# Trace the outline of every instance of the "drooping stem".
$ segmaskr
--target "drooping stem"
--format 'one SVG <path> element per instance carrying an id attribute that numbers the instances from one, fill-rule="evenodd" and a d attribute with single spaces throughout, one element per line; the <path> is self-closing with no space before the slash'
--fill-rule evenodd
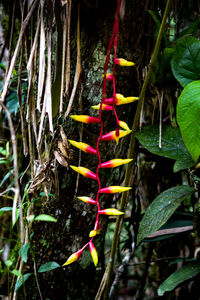
<path id="1" fill-rule="evenodd" d="M 156 61 L 157 57 L 165 26 L 167 18 L 169 14 L 172 0 L 167 0 L 167 2 L 164 13 L 162 21 L 157 38 L 154 50 L 149 64 L 148 71 L 146 76 L 141 90 L 134 120 L 132 127 L 131 139 L 130 141 L 128 158 L 132 158 L 133 159 L 132 163 L 128 164 L 127 163 L 125 178 L 124 182 L 124 186 L 130 186 L 133 178 L 134 170 L 134 166 L 136 159 L 136 144 L 135 133 L 138 128 L 140 115 L 143 102 L 144 102 L 144 98 L 151 74 Z M 121 225 L 123 221 L 123 217 L 119 216 L 118 217 L 116 222 L 115 229 L 112 244 L 108 270 L 106 282 L 106 288 L 104 296 L 104 299 L 108 299 L 108 296 L 111 282 L 111 278 L 113 270 L 115 255 L 119 239 L 119 232 Z M 128 197 L 128 192 L 122 194 L 120 206 L 120 211 L 125 211 L 127 201 Z"/>

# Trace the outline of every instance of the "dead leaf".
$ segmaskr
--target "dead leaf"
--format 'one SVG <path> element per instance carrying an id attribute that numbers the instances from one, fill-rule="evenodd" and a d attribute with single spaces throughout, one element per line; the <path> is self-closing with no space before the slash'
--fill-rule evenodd
<path id="1" fill-rule="evenodd" d="M 62 166 L 67 167 L 68 167 L 68 163 L 66 159 L 64 158 L 62 154 L 61 154 L 57 151 L 55 149 L 54 154 L 54 155 L 56 159 Z"/>
<path id="2" fill-rule="evenodd" d="M 61 140 L 59 140 L 58 143 L 58 147 L 61 152 L 65 158 L 66 156 L 67 160 L 69 157 L 68 152 L 67 154 L 66 148 Z"/>

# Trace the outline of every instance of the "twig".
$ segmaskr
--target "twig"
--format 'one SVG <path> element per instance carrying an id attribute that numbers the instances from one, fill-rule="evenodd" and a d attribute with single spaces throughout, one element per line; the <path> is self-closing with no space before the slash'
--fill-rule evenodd
<path id="1" fill-rule="evenodd" d="M 11 27 L 9 33 L 10 40 L 9 41 L 9 45 L 8 56 L 7 65 L 5 77 L 7 76 L 8 70 L 10 66 L 11 57 L 12 53 L 13 37 L 15 22 L 15 16 L 16 4 L 16 0 L 14 0 L 12 12 L 12 18 Z"/>
<path id="2" fill-rule="evenodd" d="M 80 7 L 78 4 L 78 12 L 77 29 L 77 59 L 75 75 L 74 80 L 74 84 L 70 99 L 68 104 L 67 109 L 65 113 L 64 118 L 66 118 L 70 112 L 73 102 L 77 88 L 81 71 L 81 63 L 80 46 Z"/>
<path id="3" fill-rule="evenodd" d="M 63 20 L 63 41 L 62 58 L 62 63 L 61 80 L 60 98 L 60 105 L 59 109 L 60 115 L 63 111 L 63 98 L 64 88 L 65 66 L 65 61 L 66 45 L 66 41 L 67 23 L 67 6 L 65 5 L 62 12 Z"/>
<path id="4" fill-rule="evenodd" d="M 164 90 L 162 90 L 161 93 L 161 95 L 159 95 L 159 108 L 160 112 L 159 125 L 159 148 L 162 148 L 162 108 L 163 102 Z"/>
<path id="5" fill-rule="evenodd" d="M 130 142 L 128 158 L 134 158 L 131 164 L 127 164 L 125 177 L 124 186 L 129 186 L 132 181 L 133 176 L 134 172 L 134 166 L 136 159 L 136 142 L 135 133 L 138 127 L 139 123 L 140 114 L 143 102 L 144 102 L 144 98 L 151 74 L 156 61 L 160 45 L 162 38 L 167 17 L 170 11 L 170 7 L 172 0 L 167 0 L 167 2 L 164 13 L 162 21 L 157 38 L 155 46 L 149 66 L 148 71 L 141 90 L 138 103 L 134 120 L 132 127 L 131 139 Z M 108 299 L 108 297 L 111 281 L 111 277 L 113 270 L 115 255 L 115 251 L 116 251 L 119 239 L 119 228 L 123 221 L 123 217 L 118 217 L 116 222 L 111 251 L 109 263 L 109 269 L 107 279 L 106 289 L 104 299 Z M 128 198 L 128 194 L 127 192 L 122 195 L 120 206 L 120 211 L 125 211 L 126 205 Z"/>
<path id="6" fill-rule="evenodd" d="M 129 249 L 122 261 L 121 265 L 117 268 L 115 278 L 112 284 L 110 291 L 109 297 L 112 298 L 112 295 L 113 297 L 119 285 L 119 281 L 125 271 L 127 266 L 128 266 L 130 261 L 132 258 L 134 254 L 135 246 L 134 242 L 132 245 L 132 249 Z"/>
<path id="7" fill-rule="evenodd" d="M 66 65 L 66 82 L 65 93 L 67 97 L 69 93 L 70 76 L 70 34 L 71 18 L 71 0 L 69 0 L 67 4 L 68 5 L 67 14 L 67 48 Z"/>
<path id="8" fill-rule="evenodd" d="M 77 174 L 76 183 L 74 195 L 74 201 L 77 196 L 78 189 L 79 185 L 80 174 L 78 172 Z M 83 89 L 83 85 L 81 85 L 81 89 L 79 99 L 79 103 L 80 111 L 82 111 L 82 97 Z M 80 142 L 82 142 L 83 138 L 83 125 L 81 126 L 80 135 Z M 78 166 L 82 165 L 81 164 L 81 156 L 82 152 L 80 149 L 79 151 Z"/>

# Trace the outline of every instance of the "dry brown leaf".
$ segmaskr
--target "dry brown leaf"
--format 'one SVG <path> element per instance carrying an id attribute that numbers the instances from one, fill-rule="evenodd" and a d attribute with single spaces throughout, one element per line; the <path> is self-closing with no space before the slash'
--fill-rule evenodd
<path id="1" fill-rule="evenodd" d="M 67 137 L 61 124 L 60 127 L 60 133 L 64 147 L 68 149 L 69 149 L 69 146 Z"/>
<path id="2" fill-rule="evenodd" d="M 66 148 L 61 140 L 59 140 L 58 143 L 58 147 L 61 152 L 65 158 L 66 157 L 68 160 L 69 156 L 67 152 Z"/>
<path id="3" fill-rule="evenodd" d="M 62 166 L 67 167 L 68 167 L 68 163 L 66 159 L 64 158 L 62 154 L 61 154 L 57 151 L 55 149 L 54 154 L 54 155 L 56 159 Z"/>

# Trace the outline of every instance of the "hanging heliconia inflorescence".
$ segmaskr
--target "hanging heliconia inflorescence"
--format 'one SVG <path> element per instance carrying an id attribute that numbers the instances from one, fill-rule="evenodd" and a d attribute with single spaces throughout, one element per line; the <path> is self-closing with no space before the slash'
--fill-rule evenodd
<path id="1" fill-rule="evenodd" d="M 87 153 L 97 155 L 98 157 L 98 165 L 95 173 L 84 167 L 69 166 L 75 171 L 86 177 L 96 180 L 98 184 L 98 190 L 95 199 L 85 196 L 78 197 L 78 199 L 86 203 L 98 206 L 97 207 L 97 212 L 94 229 L 90 231 L 89 236 L 90 240 L 79 250 L 71 255 L 63 265 L 64 266 L 72 263 L 79 258 L 86 247 L 88 246 L 95 266 L 98 264 L 98 257 L 97 252 L 93 243 L 93 240 L 96 235 L 100 233 L 101 227 L 99 220 L 99 215 L 121 215 L 124 213 L 114 208 L 101 209 L 99 199 L 100 194 L 111 194 L 124 192 L 130 190 L 132 187 L 110 186 L 102 188 L 99 173 L 100 168 L 112 168 L 129 163 L 133 159 L 113 159 L 102 163 L 99 148 L 100 141 L 110 141 L 115 140 L 118 144 L 119 139 L 129 134 L 131 131 L 126 123 L 118 119 L 116 108 L 117 105 L 129 104 L 139 99 L 136 97 L 126 97 L 116 92 L 115 85 L 115 68 L 116 64 L 120 66 L 132 66 L 135 64 L 122 58 L 117 58 L 116 54 L 117 52 L 118 24 L 119 26 L 118 16 L 121 4 L 121 0 L 119 0 L 116 11 L 112 35 L 109 44 L 105 63 L 104 67 L 102 100 L 100 104 L 92 107 L 99 110 L 99 114 L 98 118 L 86 115 L 70 115 L 73 120 L 89 124 L 100 124 L 100 131 L 96 146 L 96 149 L 85 143 L 69 140 L 72 145 Z M 103 129 L 102 112 L 103 110 L 113 112 L 116 120 L 116 129 L 103 135 L 104 127 Z M 113 88 L 113 94 L 112 98 L 106 98 L 106 87 L 107 81 L 112 82 Z M 112 73 L 107 73 L 109 61 L 110 61 L 110 54 L 113 47 L 114 51 L 113 69 Z"/>

